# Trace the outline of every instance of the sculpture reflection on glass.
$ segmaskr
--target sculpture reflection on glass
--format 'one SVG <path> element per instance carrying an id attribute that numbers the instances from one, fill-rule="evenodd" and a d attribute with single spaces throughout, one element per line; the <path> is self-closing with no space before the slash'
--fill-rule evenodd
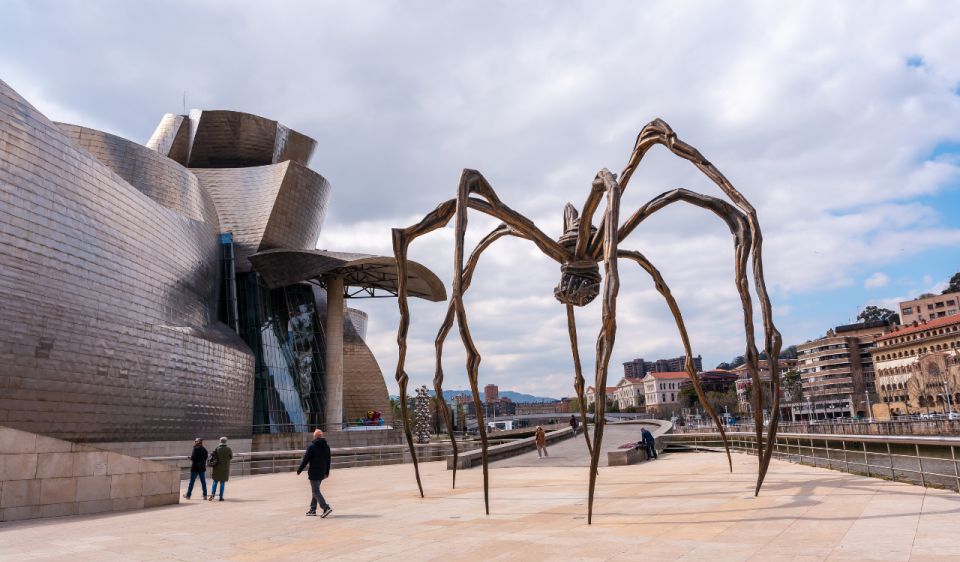
<path id="1" fill-rule="evenodd" d="M 396 376 L 399 385 L 401 412 L 421 497 L 423 490 L 407 414 L 407 375 L 404 369 L 410 318 L 407 300 L 407 252 L 412 240 L 442 227 L 455 217 L 454 281 L 446 316 L 435 341 L 435 393 L 443 397 L 442 347 L 455 318 L 467 356 L 466 367 L 477 415 L 477 425 L 481 441 L 485 508 L 489 515 L 487 438 L 478 386 L 480 356 L 469 330 L 463 299 L 482 252 L 501 237 L 509 235 L 527 239 L 561 265 L 561 279 L 553 294 L 565 306 L 575 374 L 574 386 L 579 404 L 581 422 L 586 426 L 584 384 L 577 342 L 574 306 L 585 306 L 603 291 L 601 329 L 596 344 L 595 380 L 596 406 L 593 440 L 583 431 L 591 458 L 588 495 L 588 523 L 592 523 L 593 503 L 604 425 L 608 367 L 616 334 L 616 306 L 619 289 L 618 260 L 623 259 L 637 263 L 651 277 L 674 317 L 684 348 L 686 369 L 701 404 L 718 428 L 732 472 L 732 461 L 724 428 L 707 399 L 695 372 L 690 341 L 678 306 L 660 272 L 639 252 L 618 247 L 644 219 L 674 202 L 686 202 L 713 212 L 727 224 L 734 238 L 735 282 L 741 301 L 746 340 L 745 363 L 754 388 L 761 388 L 753 319 L 753 304 L 747 271 L 751 263 L 764 329 L 764 345 L 771 373 L 777 373 L 782 339 L 773 322 L 771 307 L 764 280 L 761 253 L 762 237 L 755 209 L 712 164 L 693 147 L 680 140 L 666 122 L 657 118 L 640 131 L 629 161 L 619 177 L 603 168 L 597 175 L 580 214 L 569 202 L 564 209 L 564 234 L 557 240 L 551 239 L 526 218 L 503 203 L 480 172 L 466 169 L 462 172 L 456 198 L 444 202 L 415 225 L 402 229 L 393 229 L 393 243 L 398 266 L 398 303 L 401 315 L 398 333 L 399 352 Z M 620 225 L 620 198 L 645 153 L 659 143 L 676 155 L 692 163 L 721 189 L 732 202 L 683 189 L 674 189 L 651 199 Z M 759 493 L 771 459 L 772 448 L 764 444 L 775 442 L 780 406 L 779 377 L 773 375 L 771 417 L 764 441 L 763 392 L 752 393 L 759 465 L 755 494 Z M 480 241 L 464 264 L 464 246 L 468 208 L 497 218 L 503 222 Z M 440 410 L 451 439 L 454 458 L 453 486 L 456 485 L 456 460 L 458 453 L 449 409 L 443 401 Z M 607 204 L 597 228 L 592 225 L 592 218 L 605 195 Z M 602 261 L 604 274 L 598 268 Z"/>

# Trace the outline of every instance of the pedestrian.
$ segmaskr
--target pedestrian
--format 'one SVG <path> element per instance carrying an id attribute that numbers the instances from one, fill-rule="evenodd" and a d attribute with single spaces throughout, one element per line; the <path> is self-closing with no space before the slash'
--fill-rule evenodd
<path id="1" fill-rule="evenodd" d="M 328 478 L 331 466 L 331 450 L 324 437 L 323 431 L 317 428 L 314 432 L 314 441 L 307 447 L 299 467 L 296 473 L 298 476 L 309 464 L 308 473 L 308 478 L 311 488 L 311 498 L 310 507 L 306 514 L 308 516 L 317 516 L 316 510 L 318 503 L 322 509 L 321 518 L 325 518 L 332 512 L 332 508 L 328 505 L 320 491 L 320 484 L 323 479 Z"/>
<path id="2" fill-rule="evenodd" d="M 537 426 L 535 433 L 535 440 L 539 458 L 548 457 L 546 445 L 546 436 L 545 432 L 541 426 Z"/>
<path id="3" fill-rule="evenodd" d="M 579 422 L 576 417 L 576 416 L 572 414 L 569 423 L 572 429 L 574 434 L 576 434 L 578 430 Z"/>
<path id="4" fill-rule="evenodd" d="M 212 475 L 213 483 L 210 496 L 208 498 L 211 502 L 217 494 L 218 484 L 219 482 L 219 501 L 224 501 L 223 497 L 225 484 L 229 479 L 232 456 L 232 450 L 227 444 L 227 437 L 221 437 L 219 441 L 219 445 L 210 456 L 208 463 L 212 468 Z"/>
<path id="5" fill-rule="evenodd" d="M 654 459 L 658 458 L 655 439 L 652 433 L 645 427 L 641 429 L 641 434 L 642 438 L 641 442 L 645 448 L 648 460 Z"/>
<path id="6" fill-rule="evenodd" d="M 204 446 L 201 438 L 196 438 L 193 447 L 190 458 L 191 464 L 190 475 L 190 479 L 187 491 L 182 497 L 190 500 L 195 481 L 199 476 L 204 500 L 207 500 L 207 488 L 205 476 L 206 464 L 208 457 L 208 452 Z"/>

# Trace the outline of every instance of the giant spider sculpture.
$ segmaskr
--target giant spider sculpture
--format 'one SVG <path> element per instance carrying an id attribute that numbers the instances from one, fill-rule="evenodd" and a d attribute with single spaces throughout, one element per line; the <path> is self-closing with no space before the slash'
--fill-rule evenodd
<path id="1" fill-rule="evenodd" d="M 466 169 L 462 172 L 456 198 L 443 203 L 417 224 L 403 229 L 393 229 L 393 244 L 398 266 L 398 302 L 401 315 L 398 333 L 399 356 L 395 376 L 399 384 L 401 413 L 421 498 L 423 490 L 407 415 L 407 375 L 404 370 L 410 317 L 407 299 L 407 257 L 409 244 L 420 236 L 445 226 L 455 216 L 454 282 L 447 313 L 435 341 L 436 370 L 433 382 L 437 397 L 442 396 L 443 373 L 441 363 L 443 345 L 455 318 L 467 356 L 466 367 L 476 409 L 481 442 L 485 509 L 489 513 L 487 438 L 478 386 L 478 374 L 481 357 L 471 337 L 463 300 L 482 252 L 502 236 L 516 236 L 533 242 L 544 254 L 560 264 L 561 278 L 553 294 L 565 305 L 575 373 L 574 382 L 586 444 L 591 458 L 588 497 L 588 523 L 592 523 L 593 501 L 604 427 L 605 393 L 608 368 L 616 333 L 616 301 L 619 289 L 618 259 L 634 261 L 651 276 L 674 317 L 684 347 L 686 369 L 701 404 L 715 423 L 723 441 L 731 472 L 732 462 L 723 426 L 705 396 L 694 369 L 689 338 L 678 306 L 660 272 L 639 252 L 620 249 L 620 244 L 645 218 L 673 203 L 683 201 L 711 211 L 725 221 L 734 237 L 736 286 L 742 303 L 746 340 L 745 363 L 755 389 L 761 387 L 753 318 L 753 303 L 746 269 L 751 261 L 764 327 L 764 345 L 771 373 L 777 373 L 781 338 L 773 323 L 770 303 L 764 281 L 761 254 L 762 236 L 754 208 L 699 151 L 679 139 L 667 123 L 657 118 L 641 130 L 629 159 L 619 178 L 604 168 L 597 174 L 580 215 L 569 202 L 564 209 L 564 233 L 557 241 L 550 238 L 525 217 L 505 205 L 479 171 Z M 733 204 L 721 199 L 683 189 L 670 190 L 650 200 L 620 225 L 620 197 L 647 150 L 660 143 L 677 156 L 691 162 L 728 196 Z M 583 378 L 577 342 L 574 307 L 589 304 L 599 293 L 603 282 L 602 325 L 596 344 L 595 380 L 596 408 L 592 443 L 587 431 Z M 772 417 L 764 440 L 762 391 L 752 393 L 759 465 L 755 494 L 759 494 L 770 460 L 779 420 L 780 382 L 776 375 L 772 379 Z M 502 220 L 501 224 L 484 237 L 464 264 L 464 242 L 469 208 Z M 442 400 L 441 413 L 452 443 L 454 459 L 453 484 L 455 488 L 457 449 L 450 412 Z M 593 216 L 605 195 L 606 207 L 598 227 L 591 225 Z M 605 275 L 601 275 L 598 264 L 602 261 Z"/>

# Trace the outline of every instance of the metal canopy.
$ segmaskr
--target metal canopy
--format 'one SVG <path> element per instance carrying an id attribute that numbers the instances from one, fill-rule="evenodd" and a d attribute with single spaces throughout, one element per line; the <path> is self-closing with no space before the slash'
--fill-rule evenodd
<path id="1" fill-rule="evenodd" d="M 259 252 L 249 257 L 254 270 L 260 274 L 269 288 L 280 287 L 333 275 L 343 276 L 347 297 L 368 297 L 397 296 L 397 266 L 395 258 L 391 257 L 320 250 L 298 250 L 276 249 Z M 417 262 L 408 261 L 408 295 L 436 302 L 447 300 L 444 285 L 432 271 Z M 388 294 L 377 294 L 378 290 Z"/>

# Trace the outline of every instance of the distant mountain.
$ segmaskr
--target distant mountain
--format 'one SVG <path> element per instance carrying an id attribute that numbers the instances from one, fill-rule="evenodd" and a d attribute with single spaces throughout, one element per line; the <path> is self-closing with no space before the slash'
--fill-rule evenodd
<path id="1" fill-rule="evenodd" d="M 499 396 L 508 398 L 515 403 L 550 402 L 559 401 L 555 398 L 537 396 L 511 391 L 499 391 Z M 470 390 L 444 390 L 444 399 L 449 402 L 456 396 L 463 394 L 471 397 L 472 393 Z M 415 388 L 410 389 L 410 398 L 415 397 Z M 435 395 L 435 391 L 431 390 L 429 392 L 431 396 Z M 399 398 L 395 395 L 392 395 L 391 398 Z M 481 391 L 481 399 L 483 396 L 482 389 Z"/>

